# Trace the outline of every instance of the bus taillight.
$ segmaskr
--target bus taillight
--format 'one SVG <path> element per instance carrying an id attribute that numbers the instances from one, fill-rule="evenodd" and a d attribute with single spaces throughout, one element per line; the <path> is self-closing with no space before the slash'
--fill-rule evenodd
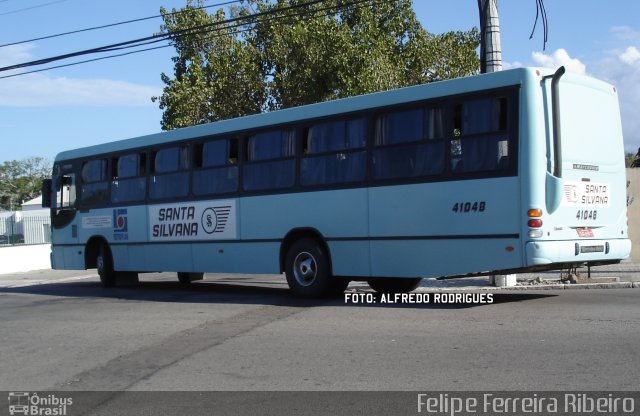
<path id="1" fill-rule="evenodd" d="M 541 219 L 530 219 L 528 222 L 528 226 L 532 228 L 541 228 L 543 223 Z"/>
<path id="2" fill-rule="evenodd" d="M 543 234 L 541 228 L 543 224 L 542 218 L 542 210 L 538 208 L 530 209 L 526 212 L 529 219 L 527 223 L 528 227 L 532 228 L 528 234 L 530 238 L 540 238 Z"/>
<path id="3" fill-rule="evenodd" d="M 542 210 L 540 209 L 529 209 L 527 213 L 528 216 L 531 217 L 538 218 L 542 216 Z"/>

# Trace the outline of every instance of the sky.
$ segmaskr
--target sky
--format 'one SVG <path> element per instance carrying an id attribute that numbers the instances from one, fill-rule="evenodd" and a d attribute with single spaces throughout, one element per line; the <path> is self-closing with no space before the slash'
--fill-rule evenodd
<path id="1" fill-rule="evenodd" d="M 158 50 L 11 78 L 0 79 L 0 162 L 38 156 L 53 159 L 59 151 L 159 132 L 162 112 L 150 98 L 162 94 L 161 72 L 172 75 L 172 47 Z M 635 153 L 640 146 L 640 18 L 640 0 L 544 0 L 548 21 L 548 41 L 544 50 L 541 20 L 531 40 L 530 36 L 536 16 L 536 0 L 498 0 L 504 68 L 523 66 L 541 66 L 555 68 L 563 64 L 569 70 L 602 79 L 616 86 L 619 92 L 626 151 Z M 181 8 L 187 0 L 116 0 L 104 1 L 82 0 L 0 0 L 0 45 L 63 32 L 156 15 L 160 8 Z M 0 67 L 148 36 L 160 31 L 161 18 L 116 27 L 0 48 Z M 478 25 L 477 0 L 413 0 L 413 6 L 418 18 L 427 31 L 434 33 L 468 29 Z M 204 3 L 211 6 L 222 1 L 214 0 Z M 0 76 L 9 75 L 15 72 L 0 72 Z"/>

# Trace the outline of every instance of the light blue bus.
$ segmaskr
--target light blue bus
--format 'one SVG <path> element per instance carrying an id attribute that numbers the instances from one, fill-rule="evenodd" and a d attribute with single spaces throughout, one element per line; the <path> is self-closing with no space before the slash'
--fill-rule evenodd
<path id="1" fill-rule="evenodd" d="M 626 191 L 623 143 L 617 93 L 613 86 L 591 78 L 547 69 L 519 68 L 255 115 L 63 152 L 55 160 L 52 181 L 44 185 L 52 215 L 52 268 L 59 269 L 97 268 L 104 286 L 113 286 L 121 276 L 147 272 L 177 272 L 181 283 L 202 279 L 204 273 L 284 273 L 290 289 L 298 296 L 321 296 L 343 292 L 350 280 L 365 280 L 377 292 L 407 292 L 417 287 L 422 278 L 520 272 L 619 262 L 630 255 L 631 244 L 627 234 Z"/>

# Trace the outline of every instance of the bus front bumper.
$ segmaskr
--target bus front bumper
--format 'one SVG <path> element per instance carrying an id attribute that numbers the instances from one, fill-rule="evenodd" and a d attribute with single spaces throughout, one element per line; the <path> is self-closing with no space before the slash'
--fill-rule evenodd
<path id="1" fill-rule="evenodd" d="M 576 263 L 623 260 L 629 257 L 631 250 L 631 241 L 628 239 L 619 239 L 597 240 L 592 240 L 539 241 L 531 241 L 525 244 L 526 262 L 527 266 L 547 265 L 557 263 Z"/>

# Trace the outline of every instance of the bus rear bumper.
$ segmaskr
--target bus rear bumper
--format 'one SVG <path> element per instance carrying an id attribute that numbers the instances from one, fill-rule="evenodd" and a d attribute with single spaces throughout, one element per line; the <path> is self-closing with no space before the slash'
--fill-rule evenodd
<path id="1" fill-rule="evenodd" d="M 531 266 L 546 265 L 556 263 L 578 263 L 621 260 L 629 257 L 631 250 L 631 241 L 628 239 L 612 239 L 608 240 L 577 240 L 555 241 L 535 241 L 526 243 L 526 262 L 527 266 Z"/>

